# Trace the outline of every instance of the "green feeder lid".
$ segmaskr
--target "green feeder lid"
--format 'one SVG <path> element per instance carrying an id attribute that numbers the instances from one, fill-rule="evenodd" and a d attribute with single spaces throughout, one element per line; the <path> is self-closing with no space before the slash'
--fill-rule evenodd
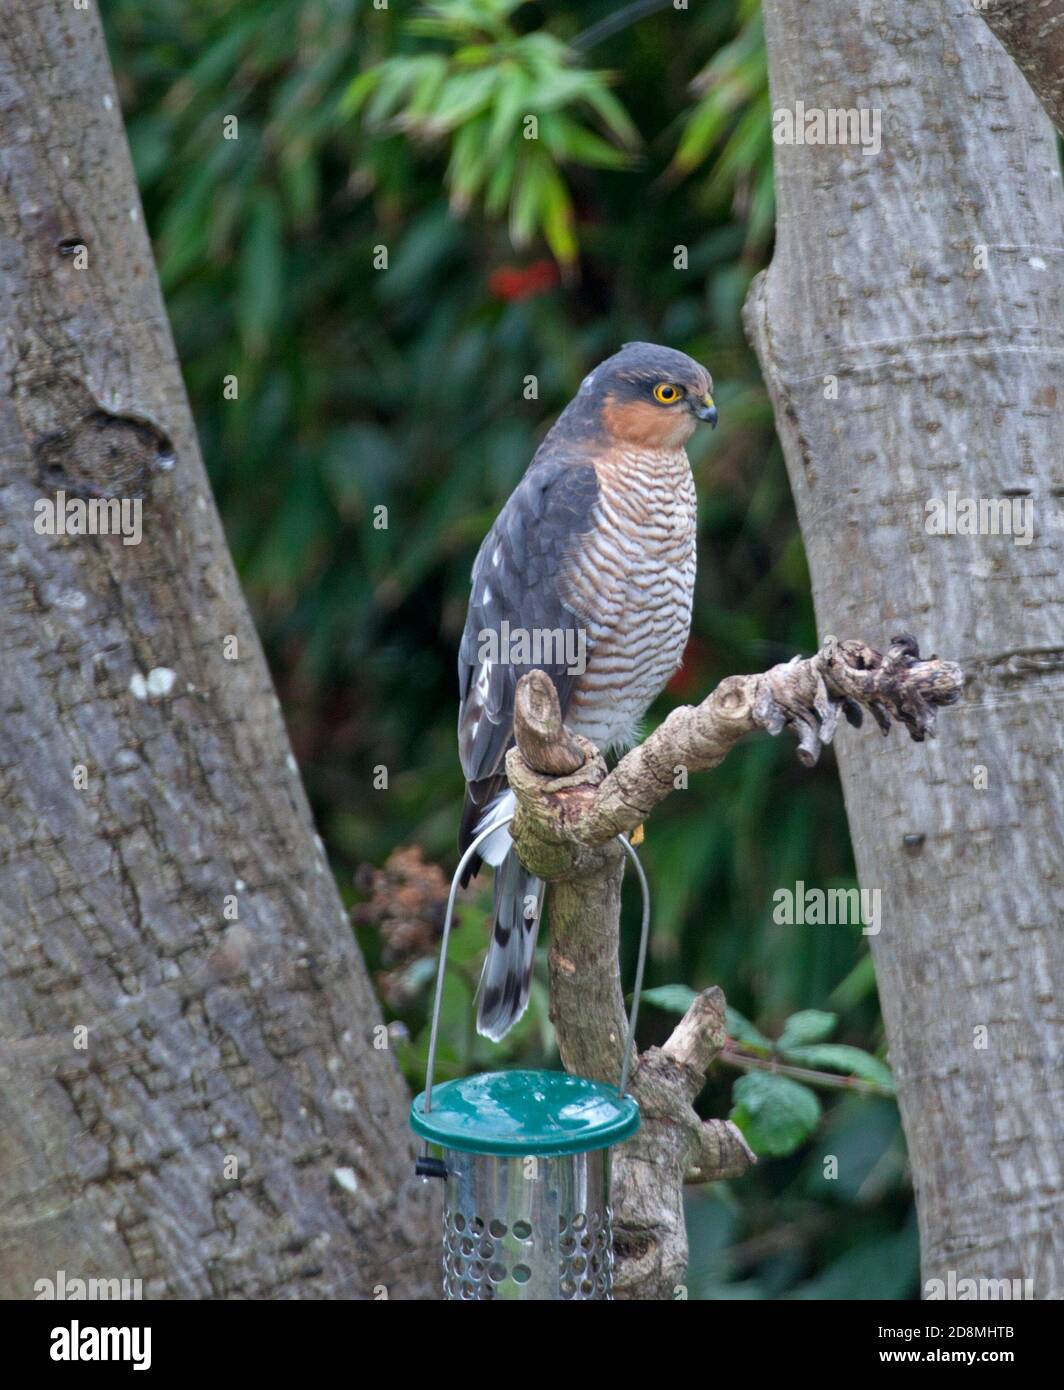
<path id="1" fill-rule="evenodd" d="M 639 1106 L 631 1096 L 619 1096 L 616 1086 L 554 1071 L 513 1070 L 466 1077 L 441 1084 L 433 1089 L 431 1113 L 424 1113 L 425 1093 L 418 1094 L 411 1106 L 411 1126 L 416 1133 L 431 1142 L 456 1151 L 502 1156 L 575 1154 L 604 1148 L 628 1139 L 640 1128 Z"/>

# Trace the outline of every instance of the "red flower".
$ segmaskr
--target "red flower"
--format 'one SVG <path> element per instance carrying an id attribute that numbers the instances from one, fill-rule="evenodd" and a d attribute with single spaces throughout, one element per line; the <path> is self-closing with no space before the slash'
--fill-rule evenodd
<path id="1" fill-rule="evenodd" d="M 559 282 L 559 274 L 554 261 L 542 259 L 525 266 L 503 266 L 493 271 L 489 278 L 489 291 L 497 299 L 510 302 L 527 300 L 552 288 Z"/>

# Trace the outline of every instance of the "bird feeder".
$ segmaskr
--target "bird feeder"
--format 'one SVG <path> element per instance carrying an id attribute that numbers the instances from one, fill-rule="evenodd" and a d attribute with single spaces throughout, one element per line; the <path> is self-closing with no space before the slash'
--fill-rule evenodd
<path id="1" fill-rule="evenodd" d="M 614 1258 L 609 1186 L 610 1149 L 639 1130 L 638 1102 L 626 1092 L 647 947 L 649 902 L 646 878 L 633 848 L 624 837 L 618 836 L 634 863 L 643 893 L 643 915 L 635 988 L 618 1086 L 554 1071 L 522 1070 L 494 1072 L 432 1085 L 448 942 L 458 882 L 466 863 L 486 836 L 482 835 L 466 850 L 452 882 L 444 926 L 431 1027 L 425 1090 L 412 1101 L 411 1126 L 428 1143 L 415 1168 L 419 1175 L 443 1180 L 443 1293 L 447 1300 L 611 1300 Z M 439 1146 L 441 1157 L 429 1156 L 428 1145 Z"/>

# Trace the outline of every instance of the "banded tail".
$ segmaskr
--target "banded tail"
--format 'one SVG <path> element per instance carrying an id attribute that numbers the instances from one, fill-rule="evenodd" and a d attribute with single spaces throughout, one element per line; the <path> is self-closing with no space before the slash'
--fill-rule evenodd
<path id="1" fill-rule="evenodd" d="M 495 871 L 493 927 L 478 990 L 477 1032 L 494 1041 L 499 1042 L 522 1017 L 528 1005 L 538 931 L 546 884 L 522 867 L 515 851 L 511 849 Z"/>
<path id="2" fill-rule="evenodd" d="M 538 931 L 546 884 L 521 866 L 506 824 L 501 825 L 483 842 L 478 856 L 494 868 L 493 917 L 491 936 L 478 990 L 477 1032 L 498 1043 L 522 1017 L 528 1005 Z M 514 795 L 508 789 L 493 799 L 478 817 L 475 834 L 487 829 L 493 820 L 504 820 L 514 811 Z"/>

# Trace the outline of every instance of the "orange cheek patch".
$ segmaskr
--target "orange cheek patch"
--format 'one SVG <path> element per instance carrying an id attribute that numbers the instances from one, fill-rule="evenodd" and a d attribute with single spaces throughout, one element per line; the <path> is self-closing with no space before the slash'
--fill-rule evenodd
<path id="1" fill-rule="evenodd" d="M 687 439 L 692 431 L 692 420 L 681 403 L 671 406 L 658 406 L 642 401 L 618 401 L 611 395 L 606 398 L 602 408 L 603 422 L 608 432 L 618 440 L 644 447 L 668 447 L 678 445 Z"/>

